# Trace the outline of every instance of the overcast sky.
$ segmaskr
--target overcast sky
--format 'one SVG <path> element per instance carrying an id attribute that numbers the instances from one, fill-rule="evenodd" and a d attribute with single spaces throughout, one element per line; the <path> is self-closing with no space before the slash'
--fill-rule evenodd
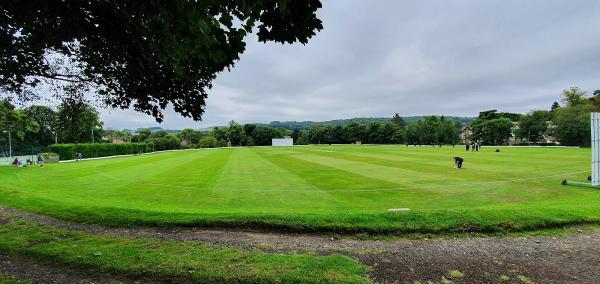
<path id="1" fill-rule="evenodd" d="M 540 108 L 546 109 L 560 97 L 561 90 L 575 85 L 589 92 L 600 88 L 600 1 L 594 0 L 552 0 L 444 1 L 348 1 L 324 0 L 319 15 L 325 28 L 306 45 L 263 44 L 250 36 L 247 41 L 247 49 L 231 71 L 219 74 L 207 101 L 207 109 L 202 122 L 194 122 L 168 110 L 164 124 L 158 125 L 151 117 L 131 111 L 103 111 L 102 116 L 106 127 L 121 129 L 154 126 L 173 129 L 206 127 L 225 124 L 232 119 L 241 123 L 295 120 L 323 120 L 358 117 L 390 117 L 396 112 L 402 116 L 438 114 L 474 117 L 479 111 L 496 108 L 501 111 L 524 112 Z"/>

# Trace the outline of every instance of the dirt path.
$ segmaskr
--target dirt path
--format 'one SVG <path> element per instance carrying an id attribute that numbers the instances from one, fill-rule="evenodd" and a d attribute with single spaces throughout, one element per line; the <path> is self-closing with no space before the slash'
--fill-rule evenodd
<path id="1" fill-rule="evenodd" d="M 375 282 L 390 283 L 394 282 L 403 283 L 426 282 L 430 280 L 436 282 L 452 281 L 456 283 L 526 283 L 530 281 L 540 283 L 600 283 L 600 231 L 580 232 L 558 237 L 545 237 L 525 238 L 521 237 L 499 238 L 481 238 L 422 240 L 365 241 L 346 239 L 332 239 L 324 236 L 285 234 L 186 228 L 171 229 L 149 228 L 109 228 L 69 222 L 42 215 L 25 212 L 9 208 L 0 208 L 1 212 L 16 217 L 28 219 L 59 228 L 125 237 L 142 238 L 153 238 L 180 241 L 190 240 L 284 252 L 297 251 L 313 251 L 319 254 L 342 253 L 356 257 L 363 263 L 372 267 L 371 277 Z"/>

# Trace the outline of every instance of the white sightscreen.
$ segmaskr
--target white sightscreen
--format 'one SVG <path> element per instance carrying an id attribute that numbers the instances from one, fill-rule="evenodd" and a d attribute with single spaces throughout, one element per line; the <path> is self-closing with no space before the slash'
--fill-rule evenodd
<path id="1" fill-rule="evenodd" d="M 293 146 L 293 139 L 291 138 L 276 138 L 272 139 L 272 146 Z"/>
<path id="2" fill-rule="evenodd" d="M 591 136 L 592 158 L 592 186 L 600 186 L 600 113 L 594 112 L 591 115 Z"/>

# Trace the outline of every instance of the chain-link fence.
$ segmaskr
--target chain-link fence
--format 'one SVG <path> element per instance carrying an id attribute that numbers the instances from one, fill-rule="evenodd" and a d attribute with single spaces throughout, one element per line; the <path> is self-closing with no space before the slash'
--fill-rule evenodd
<path id="1" fill-rule="evenodd" d="M 34 146 L 14 144 L 13 143 L 12 148 L 7 145 L 0 145 L 0 165 L 4 165 L 11 164 L 17 156 L 24 164 L 28 160 L 37 161 L 37 155 L 40 153 L 47 152 L 47 147 L 39 146 Z M 12 151 L 12 158 L 11 155 L 11 149 Z"/>

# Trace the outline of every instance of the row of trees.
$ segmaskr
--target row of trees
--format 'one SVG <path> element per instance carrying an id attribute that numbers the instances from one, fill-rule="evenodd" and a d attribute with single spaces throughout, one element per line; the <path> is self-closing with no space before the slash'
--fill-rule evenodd
<path id="1" fill-rule="evenodd" d="M 482 141 L 486 144 L 503 144 L 512 138 L 518 143 L 533 144 L 558 142 L 562 145 L 571 146 L 590 146 L 590 112 L 600 111 L 600 90 L 594 91 L 591 97 L 586 92 L 577 87 L 572 87 L 563 91 L 561 103 L 555 101 L 549 110 L 534 110 L 526 114 L 506 113 L 499 113 L 494 110 L 482 112 L 470 125 L 473 133 L 470 138 L 474 140 Z"/>
<path id="2" fill-rule="evenodd" d="M 403 119 L 397 113 L 390 122 L 384 123 L 378 121 L 374 121 L 366 125 L 356 122 L 352 122 L 344 126 L 340 125 L 331 126 L 327 125 L 315 127 L 307 131 L 300 131 L 296 144 L 345 144 L 357 142 L 375 144 L 423 144 L 427 145 L 432 144 L 458 144 L 461 127 L 461 123 L 452 119 L 448 119 L 443 116 L 439 117 L 435 116 L 426 117 L 407 126 Z"/>
<path id="3" fill-rule="evenodd" d="M 56 111 L 51 108 L 46 106 L 36 105 L 21 109 L 17 108 L 7 100 L 0 100 L 0 148 L 2 154 L 8 155 L 8 144 L 12 144 L 12 149 L 14 153 L 29 153 L 32 151 L 38 151 L 53 143 L 81 143 L 98 142 L 101 140 L 103 124 L 99 118 L 98 112 L 94 108 L 83 102 L 65 101 L 58 106 Z M 9 133 L 11 138 L 13 143 L 8 143 Z"/>
<path id="4" fill-rule="evenodd" d="M 153 132 L 148 129 L 141 129 L 137 131 L 135 135 L 131 136 L 130 141 L 135 142 L 142 142 L 154 144 L 156 150 L 161 150 L 185 148 L 208 148 L 232 146 L 264 146 L 271 145 L 271 139 L 291 135 L 292 131 L 265 126 L 250 124 L 241 125 L 232 120 L 227 127 L 215 127 L 210 131 L 203 131 L 186 128 L 177 133 L 169 133 L 166 131 L 157 131 Z M 129 137 L 130 133 L 115 131 L 121 140 L 125 137 Z"/>

